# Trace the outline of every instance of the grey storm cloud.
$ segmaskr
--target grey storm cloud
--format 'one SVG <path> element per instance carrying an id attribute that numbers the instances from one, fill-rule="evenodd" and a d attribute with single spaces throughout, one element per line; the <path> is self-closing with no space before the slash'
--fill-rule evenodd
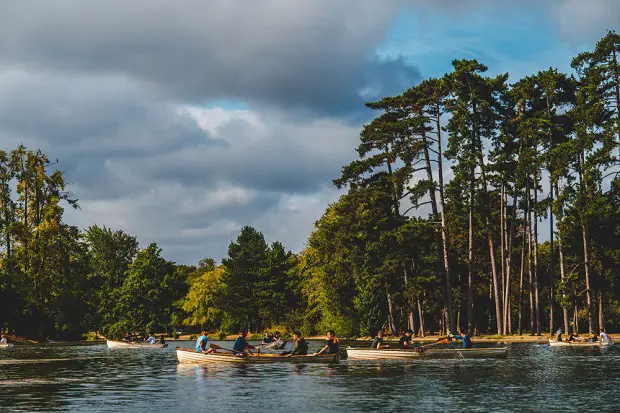
<path id="1" fill-rule="evenodd" d="M 310 109 L 321 113 L 342 114 L 353 109 L 360 110 L 364 101 L 359 92 L 371 86 L 380 96 L 395 92 L 419 80 L 419 71 L 398 57 L 390 60 L 379 60 L 374 54 L 396 12 L 406 1 L 380 2 L 365 0 L 330 1 L 320 0 L 305 2 L 282 0 L 173 1 L 149 0 L 90 2 L 75 0 L 48 0 L 44 2 L 27 0 L 4 4 L 0 20 L 0 64 L 10 66 L 16 63 L 23 67 L 94 73 L 121 73 L 147 85 L 169 99 L 198 102 L 216 99 L 235 99 L 290 108 Z"/>

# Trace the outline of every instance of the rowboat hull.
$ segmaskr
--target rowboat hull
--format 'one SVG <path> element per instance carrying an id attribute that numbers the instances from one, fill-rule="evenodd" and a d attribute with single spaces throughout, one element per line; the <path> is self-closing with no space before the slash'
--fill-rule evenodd
<path id="1" fill-rule="evenodd" d="M 177 357 L 180 363 L 187 364 L 222 363 L 272 363 L 276 362 L 299 363 L 329 363 L 338 361 L 338 355 L 332 355 L 306 356 L 300 356 L 296 355 L 291 357 L 287 357 L 277 354 L 246 355 L 242 356 L 230 353 L 218 352 L 206 354 L 204 353 L 198 353 L 191 349 L 176 348 Z"/>
<path id="2" fill-rule="evenodd" d="M 161 349 L 167 347 L 167 344 L 154 344 L 132 343 L 128 343 L 120 341 L 107 340 L 106 342 L 108 348 L 116 348 L 147 349 Z"/>
<path id="3" fill-rule="evenodd" d="M 505 358 L 507 355 L 507 348 L 481 348 L 459 349 L 428 349 L 423 351 L 419 351 L 412 349 L 382 349 L 360 348 L 347 348 L 348 359 L 374 360 L 388 359 L 401 360 L 429 358 Z"/>
<path id="4" fill-rule="evenodd" d="M 8 344 L 0 344 L 0 348 L 9 348 L 14 346 L 14 345 L 10 343 Z"/>
<path id="5" fill-rule="evenodd" d="M 604 342 L 578 342 L 558 341 L 550 339 L 548 344 L 553 347 L 587 347 L 594 348 L 609 347 L 615 344 L 613 340 L 611 340 Z"/>

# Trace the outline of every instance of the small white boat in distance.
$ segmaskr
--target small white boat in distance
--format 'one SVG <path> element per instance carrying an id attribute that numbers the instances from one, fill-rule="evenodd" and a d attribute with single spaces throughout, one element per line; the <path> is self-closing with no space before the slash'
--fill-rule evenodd
<path id="1" fill-rule="evenodd" d="M 9 348 L 14 346 L 14 344 L 9 343 L 7 344 L 0 344 L 0 348 Z"/>
<path id="2" fill-rule="evenodd" d="M 552 347 L 592 347 L 596 348 L 601 347 L 609 347 L 614 345 L 615 343 L 612 339 L 603 342 L 599 341 L 594 342 L 580 341 L 571 341 L 573 342 L 565 341 L 558 341 L 550 339 L 548 344 Z"/>
<path id="3" fill-rule="evenodd" d="M 167 344 L 159 344 L 133 343 L 129 343 L 121 341 L 106 340 L 107 346 L 109 348 L 121 348 L 144 349 L 161 349 L 167 347 Z"/>
<path id="4" fill-rule="evenodd" d="M 422 351 L 415 349 L 384 349 L 362 348 L 349 348 L 346 349 L 349 360 L 350 359 L 379 360 L 384 359 L 404 360 L 409 359 L 440 358 L 505 358 L 507 355 L 507 348 L 474 348 L 464 349 L 460 348 L 438 349 L 422 349 Z"/>

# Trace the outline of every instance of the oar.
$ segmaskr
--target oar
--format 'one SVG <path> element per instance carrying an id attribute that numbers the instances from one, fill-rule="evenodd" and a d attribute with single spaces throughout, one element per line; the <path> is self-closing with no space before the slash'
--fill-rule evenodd
<path id="1" fill-rule="evenodd" d="M 235 353 L 239 353 L 239 352 L 225 348 L 222 347 L 213 343 L 212 343 L 209 345 L 211 349 L 218 350 L 223 350 Z"/>
<path id="2" fill-rule="evenodd" d="M 439 344 L 443 344 L 448 343 L 448 338 L 444 338 L 446 339 L 442 339 L 433 343 L 428 344 L 421 346 L 415 348 L 415 350 L 420 351 L 424 348 L 432 346 Z"/>

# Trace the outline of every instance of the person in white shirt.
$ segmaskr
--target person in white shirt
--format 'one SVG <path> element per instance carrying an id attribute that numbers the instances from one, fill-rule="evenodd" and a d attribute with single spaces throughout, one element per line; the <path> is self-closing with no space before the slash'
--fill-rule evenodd
<path id="1" fill-rule="evenodd" d="M 0 345 L 7 345 L 8 343 L 6 338 L 5 335 L 1 335 L 0 338 Z"/>
<path id="2" fill-rule="evenodd" d="M 600 341 L 603 342 L 608 342 L 609 340 L 609 336 L 605 333 L 603 329 L 600 329 Z"/>
<path id="3" fill-rule="evenodd" d="M 145 341 L 146 344 L 153 345 L 157 343 L 157 339 L 154 336 L 152 332 L 151 332 L 149 336 Z"/>

